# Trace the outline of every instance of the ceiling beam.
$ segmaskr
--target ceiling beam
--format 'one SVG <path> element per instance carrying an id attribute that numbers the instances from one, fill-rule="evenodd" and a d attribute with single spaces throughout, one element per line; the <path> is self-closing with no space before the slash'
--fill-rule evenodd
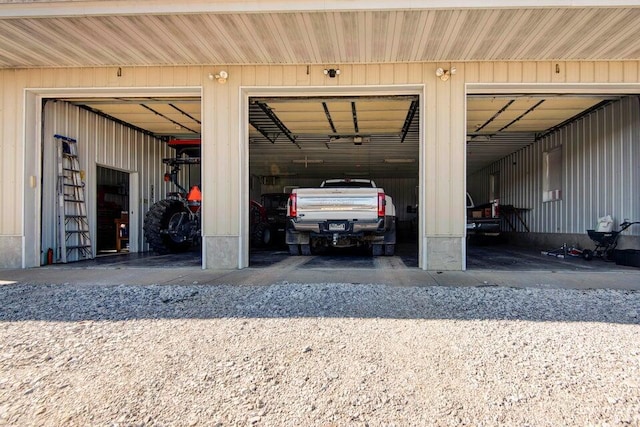
<path id="1" fill-rule="evenodd" d="M 520 120 L 525 116 L 533 111 L 539 106 L 546 101 L 543 99 L 538 102 L 519 116 L 498 130 L 497 132 L 501 132 Z"/>
<path id="2" fill-rule="evenodd" d="M 574 122 L 587 115 L 601 108 L 614 102 L 613 100 L 605 100 L 600 102 L 578 114 L 552 127 L 537 135 L 535 139 L 537 141 L 545 137 L 563 127 Z"/>
<path id="3" fill-rule="evenodd" d="M 297 145 L 296 138 L 291 132 L 277 116 L 268 105 L 259 101 L 254 102 L 269 118 L 282 132 L 291 142 Z"/>
<path id="4" fill-rule="evenodd" d="M 196 122 L 197 124 L 201 125 L 201 121 L 191 115 L 175 105 L 171 103 L 167 104 L 185 116 Z"/>
<path id="5" fill-rule="evenodd" d="M 140 104 L 140 106 L 152 112 L 157 115 L 181 128 L 189 131 L 195 134 L 199 135 L 201 133 L 197 131 L 192 129 L 187 126 L 172 119 L 163 114 L 144 104 Z"/>
<path id="6" fill-rule="evenodd" d="M 334 124 L 330 113 L 326 102 L 322 102 L 322 105 L 329 124 L 333 132 L 333 133 L 337 133 L 337 130 Z"/>
<path id="7" fill-rule="evenodd" d="M 80 108 L 86 110 L 106 119 L 110 120 L 123 126 L 141 133 L 163 142 L 167 142 L 170 138 L 167 136 L 161 136 L 154 133 L 146 129 L 136 126 L 117 118 L 84 104 L 73 104 Z"/>
<path id="8" fill-rule="evenodd" d="M 488 125 L 493 121 L 501 114 L 512 104 L 515 102 L 515 99 L 512 99 L 508 102 L 489 119 L 483 124 L 476 129 L 475 132 L 478 132 L 484 128 Z"/>
<path id="9" fill-rule="evenodd" d="M 409 131 L 411 124 L 416 113 L 418 108 L 419 104 L 418 100 L 413 100 L 411 103 L 401 131 L 401 143 L 403 143 Z"/>
<path id="10" fill-rule="evenodd" d="M 356 134 L 359 133 L 358 121 L 356 109 L 356 105 L 354 101 L 352 101 L 351 104 L 352 115 L 354 127 L 354 130 Z"/>

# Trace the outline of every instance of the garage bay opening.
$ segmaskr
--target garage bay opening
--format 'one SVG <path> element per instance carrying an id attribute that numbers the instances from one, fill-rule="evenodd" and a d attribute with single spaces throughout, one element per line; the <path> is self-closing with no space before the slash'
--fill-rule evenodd
<path id="1" fill-rule="evenodd" d="M 328 96 L 250 97 L 249 102 L 249 222 L 250 266 L 256 267 L 290 261 L 291 257 L 301 257 L 305 267 L 372 268 L 394 264 L 400 267 L 418 267 L 418 216 L 420 147 L 420 116 L 418 95 L 402 95 L 382 96 L 368 95 L 364 96 Z"/>

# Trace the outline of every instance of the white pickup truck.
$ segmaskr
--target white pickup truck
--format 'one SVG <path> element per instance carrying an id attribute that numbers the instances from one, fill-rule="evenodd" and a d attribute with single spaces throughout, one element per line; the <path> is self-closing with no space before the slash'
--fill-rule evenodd
<path id="1" fill-rule="evenodd" d="M 332 247 L 343 247 L 366 246 L 374 256 L 386 255 L 391 256 L 395 254 L 396 234 L 396 211 L 391 197 L 385 194 L 383 188 L 377 188 L 374 181 L 361 179 L 334 179 L 324 181 L 319 188 L 299 188 L 292 190 L 287 207 L 286 241 L 291 255 L 310 255 L 314 249 Z"/>

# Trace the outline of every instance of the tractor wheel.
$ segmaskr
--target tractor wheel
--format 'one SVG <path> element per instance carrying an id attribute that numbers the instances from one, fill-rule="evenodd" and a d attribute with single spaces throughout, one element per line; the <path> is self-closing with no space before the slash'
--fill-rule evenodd
<path id="1" fill-rule="evenodd" d="M 151 249 L 156 252 L 162 254 L 184 252 L 190 248 L 192 243 L 189 232 L 193 225 L 184 222 L 189 220 L 189 212 L 181 201 L 177 200 L 161 200 L 153 205 L 145 215 L 144 234 L 146 239 Z"/>
<path id="2" fill-rule="evenodd" d="M 252 236 L 252 242 L 253 246 L 257 247 L 268 246 L 271 242 L 271 230 L 268 224 L 264 223 L 258 223 L 255 227 L 254 232 Z"/>

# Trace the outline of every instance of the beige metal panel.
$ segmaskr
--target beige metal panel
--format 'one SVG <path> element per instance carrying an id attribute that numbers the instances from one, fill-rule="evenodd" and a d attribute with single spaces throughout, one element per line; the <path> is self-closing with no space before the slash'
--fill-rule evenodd
<path id="1" fill-rule="evenodd" d="M 455 235 L 464 235 L 465 213 L 466 200 L 464 195 L 465 191 L 466 165 L 465 159 L 466 149 L 466 127 L 464 126 L 466 111 L 466 106 L 465 99 L 466 95 L 464 82 L 465 78 L 465 68 L 461 67 L 451 81 L 451 95 L 450 124 L 451 132 L 450 145 L 451 181 L 448 198 L 450 205 L 450 214 L 448 218 L 450 222 L 450 234 Z"/>
<path id="2" fill-rule="evenodd" d="M 23 159 L 21 146 L 19 142 L 21 133 L 16 113 L 22 110 L 22 97 L 21 88 L 25 83 L 26 75 L 15 71 L 3 71 L 1 80 L 3 88 L 0 92 L 0 116 L 3 122 L 0 128 L 0 159 L 0 183 L 0 196 L 4 202 L 0 219 L 0 235 L 20 235 L 22 224 L 22 173 Z"/>
<path id="3" fill-rule="evenodd" d="M 595 73 L 595 63 L 591 62 L 580 62 L 580 83 L 588 83 L 595 82 L 596 78 Z"/>
<path id="4" fill-rule="evenodd" d="M 624 82 L 633 83 L 639 81 L 639 70 L 638 65 L 640 64 L 636 61 L 631 62 L 623 62 L 624 71 L 623 69 L 624 77 Z"/>

